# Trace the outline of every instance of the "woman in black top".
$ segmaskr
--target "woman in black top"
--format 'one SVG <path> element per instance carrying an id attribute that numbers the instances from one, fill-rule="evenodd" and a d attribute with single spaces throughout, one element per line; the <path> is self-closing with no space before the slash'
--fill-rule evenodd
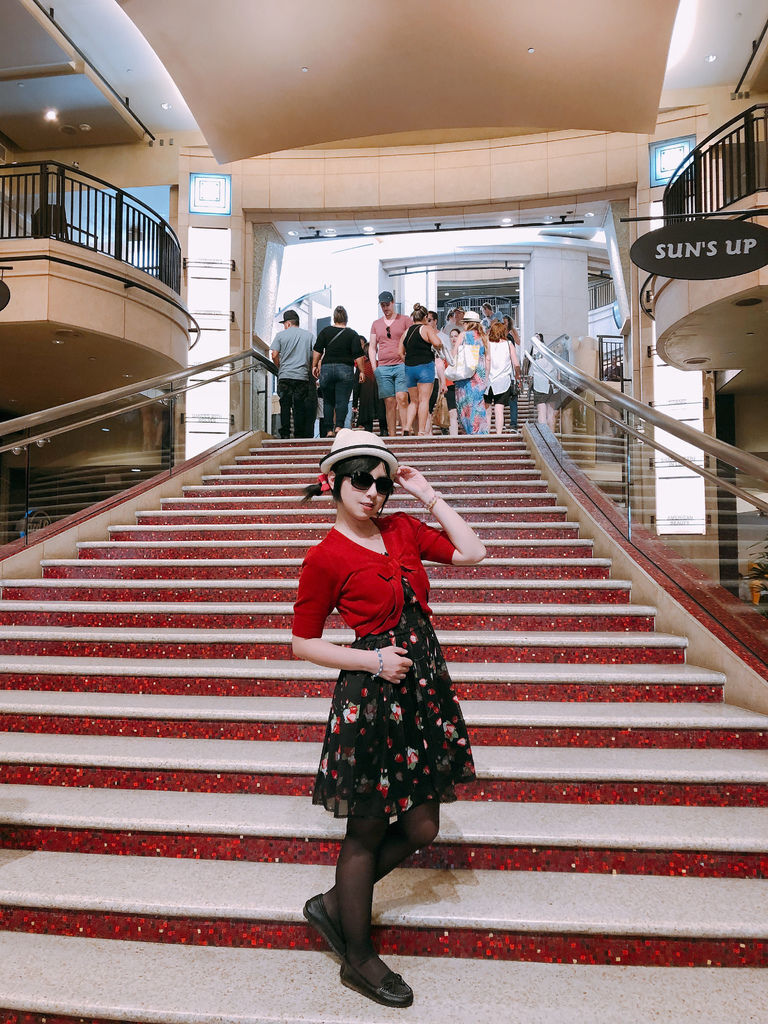
<path id="1" fill-rule="evenodd" d="M 323 417 L 320 431 L 326 436 L 331 436 L 343 428 L 354 383 L 354 366 L 357 365 L 362 381 L 365 380 L 363 368 L 364 354 L 361 347 L 358 333 L 347 326 L 348 316 L 345 307 L 337 306 L 333 313 L 333 325 L 329 325 L 321 330 L 315 343 L 313 354 L 313 374 L 319 381 L 323 402 Z"/>
<path id="2" fill-rule="evenodd" d="M 426 322 L 428 311 L 423 305 L 418 303 L 413 306 L 412 318 L 414 322 L 402 337 L 400 345 L 400 354 L 405 364 L 406 378 L 410 400 L 407 413 L 406 429 L 412 434 L 414 421 L 418 415 L 418 435 L 426 435 L 429 412 L 429 403 L 435 378 L 435 353 L 441 349 L 441 340 L 437 331 L 432 325 Z"/>

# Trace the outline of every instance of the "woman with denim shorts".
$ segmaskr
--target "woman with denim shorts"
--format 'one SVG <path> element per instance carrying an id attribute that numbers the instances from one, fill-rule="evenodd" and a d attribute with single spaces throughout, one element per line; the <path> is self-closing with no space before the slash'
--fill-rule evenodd
<path id="1" fill-rule="evenodd" d="M 407 414 L 407 429 L 412 435 L 414 423 L 418 416 L 418 436 L 427 436 L 427 425 L 429 414 L 429 404 L 435 378 L 435 354 L 442 348 L 442 342 L 436 329 L 426 321 L 428 311 L 423 305 L 415 303 L 411 316 L 414 322 L 403 336 L 401 343 L 401 354 L 404 364 L 410 402 Z"/>

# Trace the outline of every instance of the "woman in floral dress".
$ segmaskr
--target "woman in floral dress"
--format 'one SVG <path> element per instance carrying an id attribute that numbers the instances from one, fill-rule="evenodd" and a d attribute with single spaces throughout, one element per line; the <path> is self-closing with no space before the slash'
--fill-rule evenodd
<path id="1" fill-rule="evenodd" d="M 464 313 L 465 333 L 459 338 L 454 350 L 454 357 L 460 344 L 470 345 L 478 349 L 477 367 L 473 376 L 469 380 L 456 381 L 455 394 L 458 417 L 465 435 L 488 435 L 489 425 L 485 396 L 489 378 L 489 354 L 488 339 L 478 314 L 472 311 Z"/>
<path id="2" fill-rule="evenodd" d="M 307 900 L 303 914 L 342 959 L 341 982 L 382 1004 L 403 1008 L 413 1003 L 412 989 L 377 956 L 371 941 L 371 908 L 374 884 L 416 850 L 431 844 L 439 830 L 439 803 L 456 800 L 455 784 L 475 780 L 473 760 L 465 724 L 429 615 L 428 582 L 421 559 L 461 565 L 478 564 L 485 556 L 485 547 L 470 528 L 416 469 L 400 465 L 379 436 L 367 432 L 341 430 L 321 464 L 318 483 L 307 489 L 307 497 L 330 492 L 337 512 L 334 526 L 304 560 L 294 612 L 292 647 L 297 657 L 339 670 L 312 800 L 347 820 L 346 834 L 340 850 L 334 887 Z M 421 503 L 443 528 L 436 530 L 402 512 L 379 517 L 396 483 Z M 357 638 L 349 648 L 322 639 L 324 623 L 335 607 Z"/>

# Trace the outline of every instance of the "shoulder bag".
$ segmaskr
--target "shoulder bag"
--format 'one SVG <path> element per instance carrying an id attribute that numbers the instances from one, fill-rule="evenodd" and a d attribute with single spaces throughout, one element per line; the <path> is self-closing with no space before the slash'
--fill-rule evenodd
<path id="1" fill-rule="evenodd" d="M 454 365 L 446 367 L 445 374 L 446 378 L 455 382 L 460 382 L 470 379 L 476 372 L 479 362 L 479 346 L 463 340 L 458 347 Z"/>

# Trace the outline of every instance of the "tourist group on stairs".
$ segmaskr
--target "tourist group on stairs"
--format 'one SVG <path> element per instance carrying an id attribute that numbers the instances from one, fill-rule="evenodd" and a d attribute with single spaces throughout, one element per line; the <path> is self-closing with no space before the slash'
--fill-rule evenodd
<path id="1" fill-rule="evenodd" d="M 518 429 L 518 397 L 521 389 L 520 342 L 509 315 L 499 318 L 487 302 L 478 313 L 457 307 L 449 312 L 443 330 L 438 327 L 438 314 L 417 302 L 409 317 L 396 311 L 393 293 L 385 289 L 378 297 L 382 315 L 372 323 L 368 341 L 349 326 L 346 309 L 339 305 L 333 310 L 333 323 L 320 330 L 316 342 L 310 332 L 300 328 L 298 312 L 288 309 L 282 319 L 287 328 L 275 336 L 272 348 L 278 368 L 278 393 L 280 400 L 280 437 L 289 438 L 292 415 L 294 437 L 313 437 L 318 408 L 316 381 L 320 391 L 319 436 L 332 437 L 355 422 L 358 428 L 371 431 L 376 420 L 382 436 L 431 436 L 436 428 L 453 436 L 491 434 L 495 417 L 495 434 L 503 433 L 505 408 L 509 408 L 511 430 Z"/>
<path id="2" fill-rule="evenodd" d="M 484 543 L 418 470 L 401 464 L 377 434 L 342 429 L 321 461 L 318 482 L 306 488 L 306 498 L 330 494 L 337 509 L 334 526 L 303 560 L 293 618 L 292 645 L 295 657 L 338 670 L 312 801 L 348 821 L 338 857 L 334 887 L 307 900 L 303 914 L 341 959 L 341 982 L 378 1002 L 398 1008 L 412 1004 L 413 990 L 378 957 L 371 940 L 373 885 L 414 852 L 431 844 L 439 832 L 439 803 L 457 800 L 455 785 L 476 779 L 467 730 L 430 617 L 429 586 L 422 559 L 456 565 L 477 565 L 486 555 Z M 396 485 L 419 501 L 442 527 L 438 530 L 403 512 L 380 516 Z M 325 622 L 335 608 L 357 637 L 349 648 L 322 639 Z M 433 332 L 425 330 L 424 342 L 431 342 Z"/>

